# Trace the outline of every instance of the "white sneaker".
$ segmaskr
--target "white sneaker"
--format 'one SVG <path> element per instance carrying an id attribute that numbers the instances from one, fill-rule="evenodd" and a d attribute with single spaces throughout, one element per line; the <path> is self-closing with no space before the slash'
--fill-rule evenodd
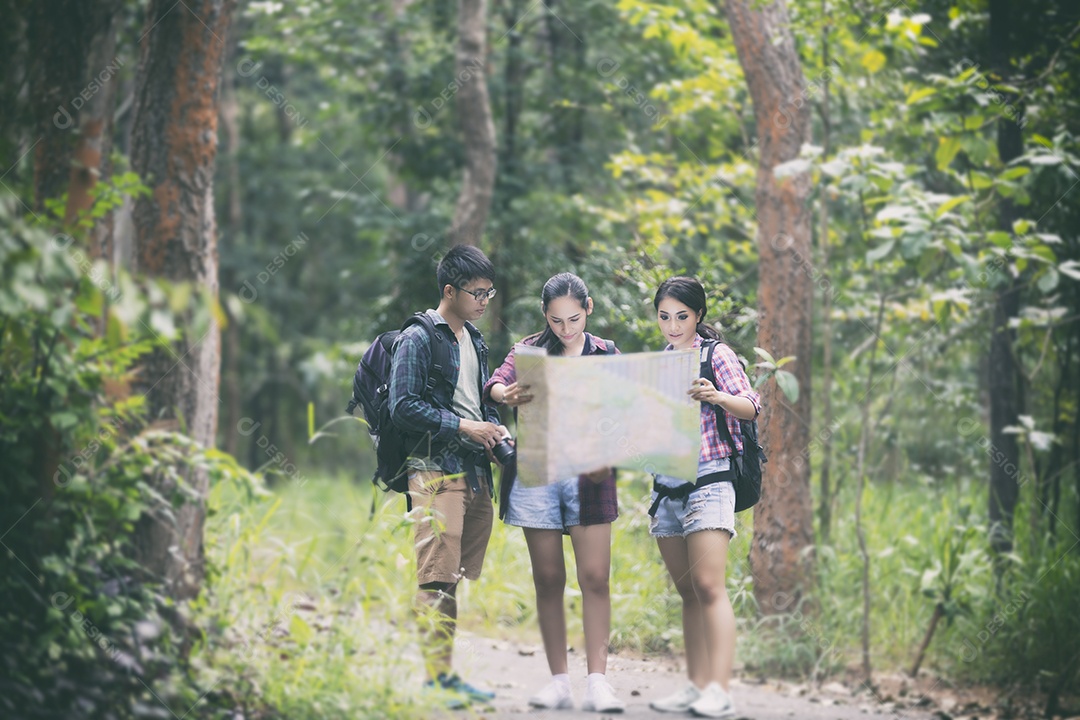
<path id="1" fill-rule="evenodd" d="M 625 710 L 625 704 L 617 698 L 611 685 L 604 679 L 589 681 L 583 705 L 581 710 L 597 712 L 620 713 Z"/>
<path id="2" fill-rule="evenodd" d="M 681 713 L 689 710 L 691 705 L 702 696 L 701 691 L 692 683 L 688 683 L 682 690 L 664 698 L 652 701 L 649 706 L 654 710 L 661 712 Z"/>
<path id="3" fill-rule="evenodd" d="M 730 696 L 718 683 L 712 682 L 701 692 L 701 697 L 690 705 L 689 709 L 694 715 L 712 718 L 733 718 L 736 714 L 734 706 Z"/>
<path id="4" fill-rule="evenodd" d="M 530 706 L 542 709 L 572 709 L 574 704 L 570 683 L 553 680 L 531 697 L 528 702 Z"/>

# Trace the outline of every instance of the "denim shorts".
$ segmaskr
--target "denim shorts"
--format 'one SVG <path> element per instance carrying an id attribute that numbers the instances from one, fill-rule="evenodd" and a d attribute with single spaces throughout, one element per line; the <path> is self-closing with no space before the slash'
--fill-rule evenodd
<path id="1" fill-rule="evenodd" d="M 694 491 L 685 499 L 666 497 L 660 501 L 655 516 L 651 519 L 650 534 L 655 537 L 684 537 L 695 532 L 707 530 L 727 530 L 733 540 L 737 535 L 735 528 L 735 491 L 731 482 L 724 481 L 706 485 Z M 657 494 L 654 490 L 651 501 L 656 501 Z"/>
<path id="2" fill-rule="evenodd" d="M 509 497 L 509 506 L 505 520 L 505 524 L 526 528 L 563 530 L 569 527 L 581 524 L 580 509 L 579 476 L 575 476 L 551 484 L 534 487 L 527 487 L 516 481 L 511 489 Z"/>

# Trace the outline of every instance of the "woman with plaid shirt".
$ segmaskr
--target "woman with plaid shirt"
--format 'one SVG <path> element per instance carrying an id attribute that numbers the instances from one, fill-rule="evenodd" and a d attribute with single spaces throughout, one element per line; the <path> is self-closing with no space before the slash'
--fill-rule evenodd
<path id="1" fill-rule="evenodd" d="M 573 708 L 573 699 L 568 672 L 564 594 L 566 575 L 562 536 L 569 533 L 577 562 L 578 581 L 581 588 L 588 672 L 587 687 L 582 709 L 600 712 L 620 712 L 625 708 L 605 678 L 610 630 L 610 597 L 609 592 L 611 525 L 618 515 L 613 471 L 609 468 L 591 474 L 562 479 L 537 487 L 526 487 L 518 483 L 501 490 L 500 513 L 506 512 L 505 523 L 523 528 L 532 564 L 540 629 L 552 679 L 528 701 L 534 707 L 552 709 Z M 542 308 L 547 325 L 544 331 L 525 338 L 523 344 L 544 347 L 550 355 L 577 356 L 618 352 L 614 344 L 585 332 L 586 319 L 594 307 L 583 280 L 570 272 L 551 277 L 542 290 Z M 501 367 L 493 373 L 484 390 L 486 400 L 516 407 L 532 400 L 528 386 L 516 378 L 513 349 Z"/>
<path id="2" fill-rule="evenodd" d="M 699 716 L 725 718 L 736 716 L 728 689 L 735 653 L 735 616 L 725 587 L 726 557 L 730 541 L 736 536 L 734 517 L 735 493 L 730 478 L 731 459 L 742 452 L 742 438 L 737 419 L 754 419 L 760 411 L 760 400 L 734 352 L 720 341 L 719 333 L 704 323 L 707 307 L 706 293 L 700 282 L 690 277 L 672 277 L 660 285 L 653 300 L 659 325 L 669 344 L 667 350 L 700 349 L 705 341 L 717 341 L 712 356 L 712 368 L 718 387 L 705 378 L 697 378 L 687 394 L 701 403 L 702 446 L 696 479 L 655 477 L 651 534 L 656 537 L 661 555 L 683 602 L 683 627 L 690 684 L 672 696 L 650 703 L 653 709 L 664 712 L 690 712 Z M 718 422 L 725 422 L 736 447 L 732 449 L 719 431 Z"/>

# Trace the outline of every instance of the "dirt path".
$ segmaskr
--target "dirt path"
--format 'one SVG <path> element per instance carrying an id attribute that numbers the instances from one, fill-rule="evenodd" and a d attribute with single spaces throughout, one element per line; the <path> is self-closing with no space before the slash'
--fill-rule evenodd
<path id="1" fill-rule="evenodd" d="M 579 711 L 542 711 L 530 709 L 527 704 L 528 697 L 546 681 L 549 675 L 542 648 L 463 634 L 457 640 L 455 666 L 467 680 L 496 691 L 497 696 L 490 709 L 477 709 L 476 715 L 486 718 L 594 720 L 602 715 Z M 910 698 L 900 706 L 891 703 L 879 704 L 866 694 L 855 695 L 837 683 L 828 684 L 818 693 L 804 686 L 781 683 L 755 684 L 734 680 L 731 688 L 739 718 L 762 720 L 818 719 L 823 720 L 866 720 L 870 718 L 889 718 L 897 720 L 930 720 L 935 717 L 929 710 L 915 710 L 910 707 L 917 698 Z M 684 716 L 656 713 L 649 708 L 649 701 L 675 691 L 686 679 L 676 661 L 669 659 L 639 659 L 613 655 L 609 660 L 608 678 L 619 697 L 627 703 L 626 713 L 610 717 L 668 718 Z M 570 670 L 575 700 L 579 707 L 583 697 L 586 672 L 584 657 L 572 651 Z"/>

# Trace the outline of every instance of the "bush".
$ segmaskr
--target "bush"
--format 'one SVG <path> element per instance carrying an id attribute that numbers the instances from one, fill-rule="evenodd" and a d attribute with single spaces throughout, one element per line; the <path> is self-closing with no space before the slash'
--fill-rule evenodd
<path id="1" fill-rule="evenodd" d="M 0 200 L 0 385 L 0 454 L 4 459 L 5 482 L 0 487 L 0 637 L 0 714 L 7 718 L 170 716 L 161 703 L 198 698 L 197 690 L 173 671 L 182 666 L 185 639 L 175 636 L 168 621 L 183 615 L 132 558 L 136 524 L 146 513 L 169 517 L 185 496 L 161 497 L 148 480 L 156 473 L 171 473 L 195 463 L 206 467 L 214 478 L 248 479 L 229 457 L 200 448 L 181 435 L 143 430 L 141 398 L 126 398 L 126 374 L 154 344 L 139 331 L 155 309 L 129 277 L 108 282 L 105 265 L 92 263 L 71 237 L 30 227 L 14 215 L 11 199 Z"/>

